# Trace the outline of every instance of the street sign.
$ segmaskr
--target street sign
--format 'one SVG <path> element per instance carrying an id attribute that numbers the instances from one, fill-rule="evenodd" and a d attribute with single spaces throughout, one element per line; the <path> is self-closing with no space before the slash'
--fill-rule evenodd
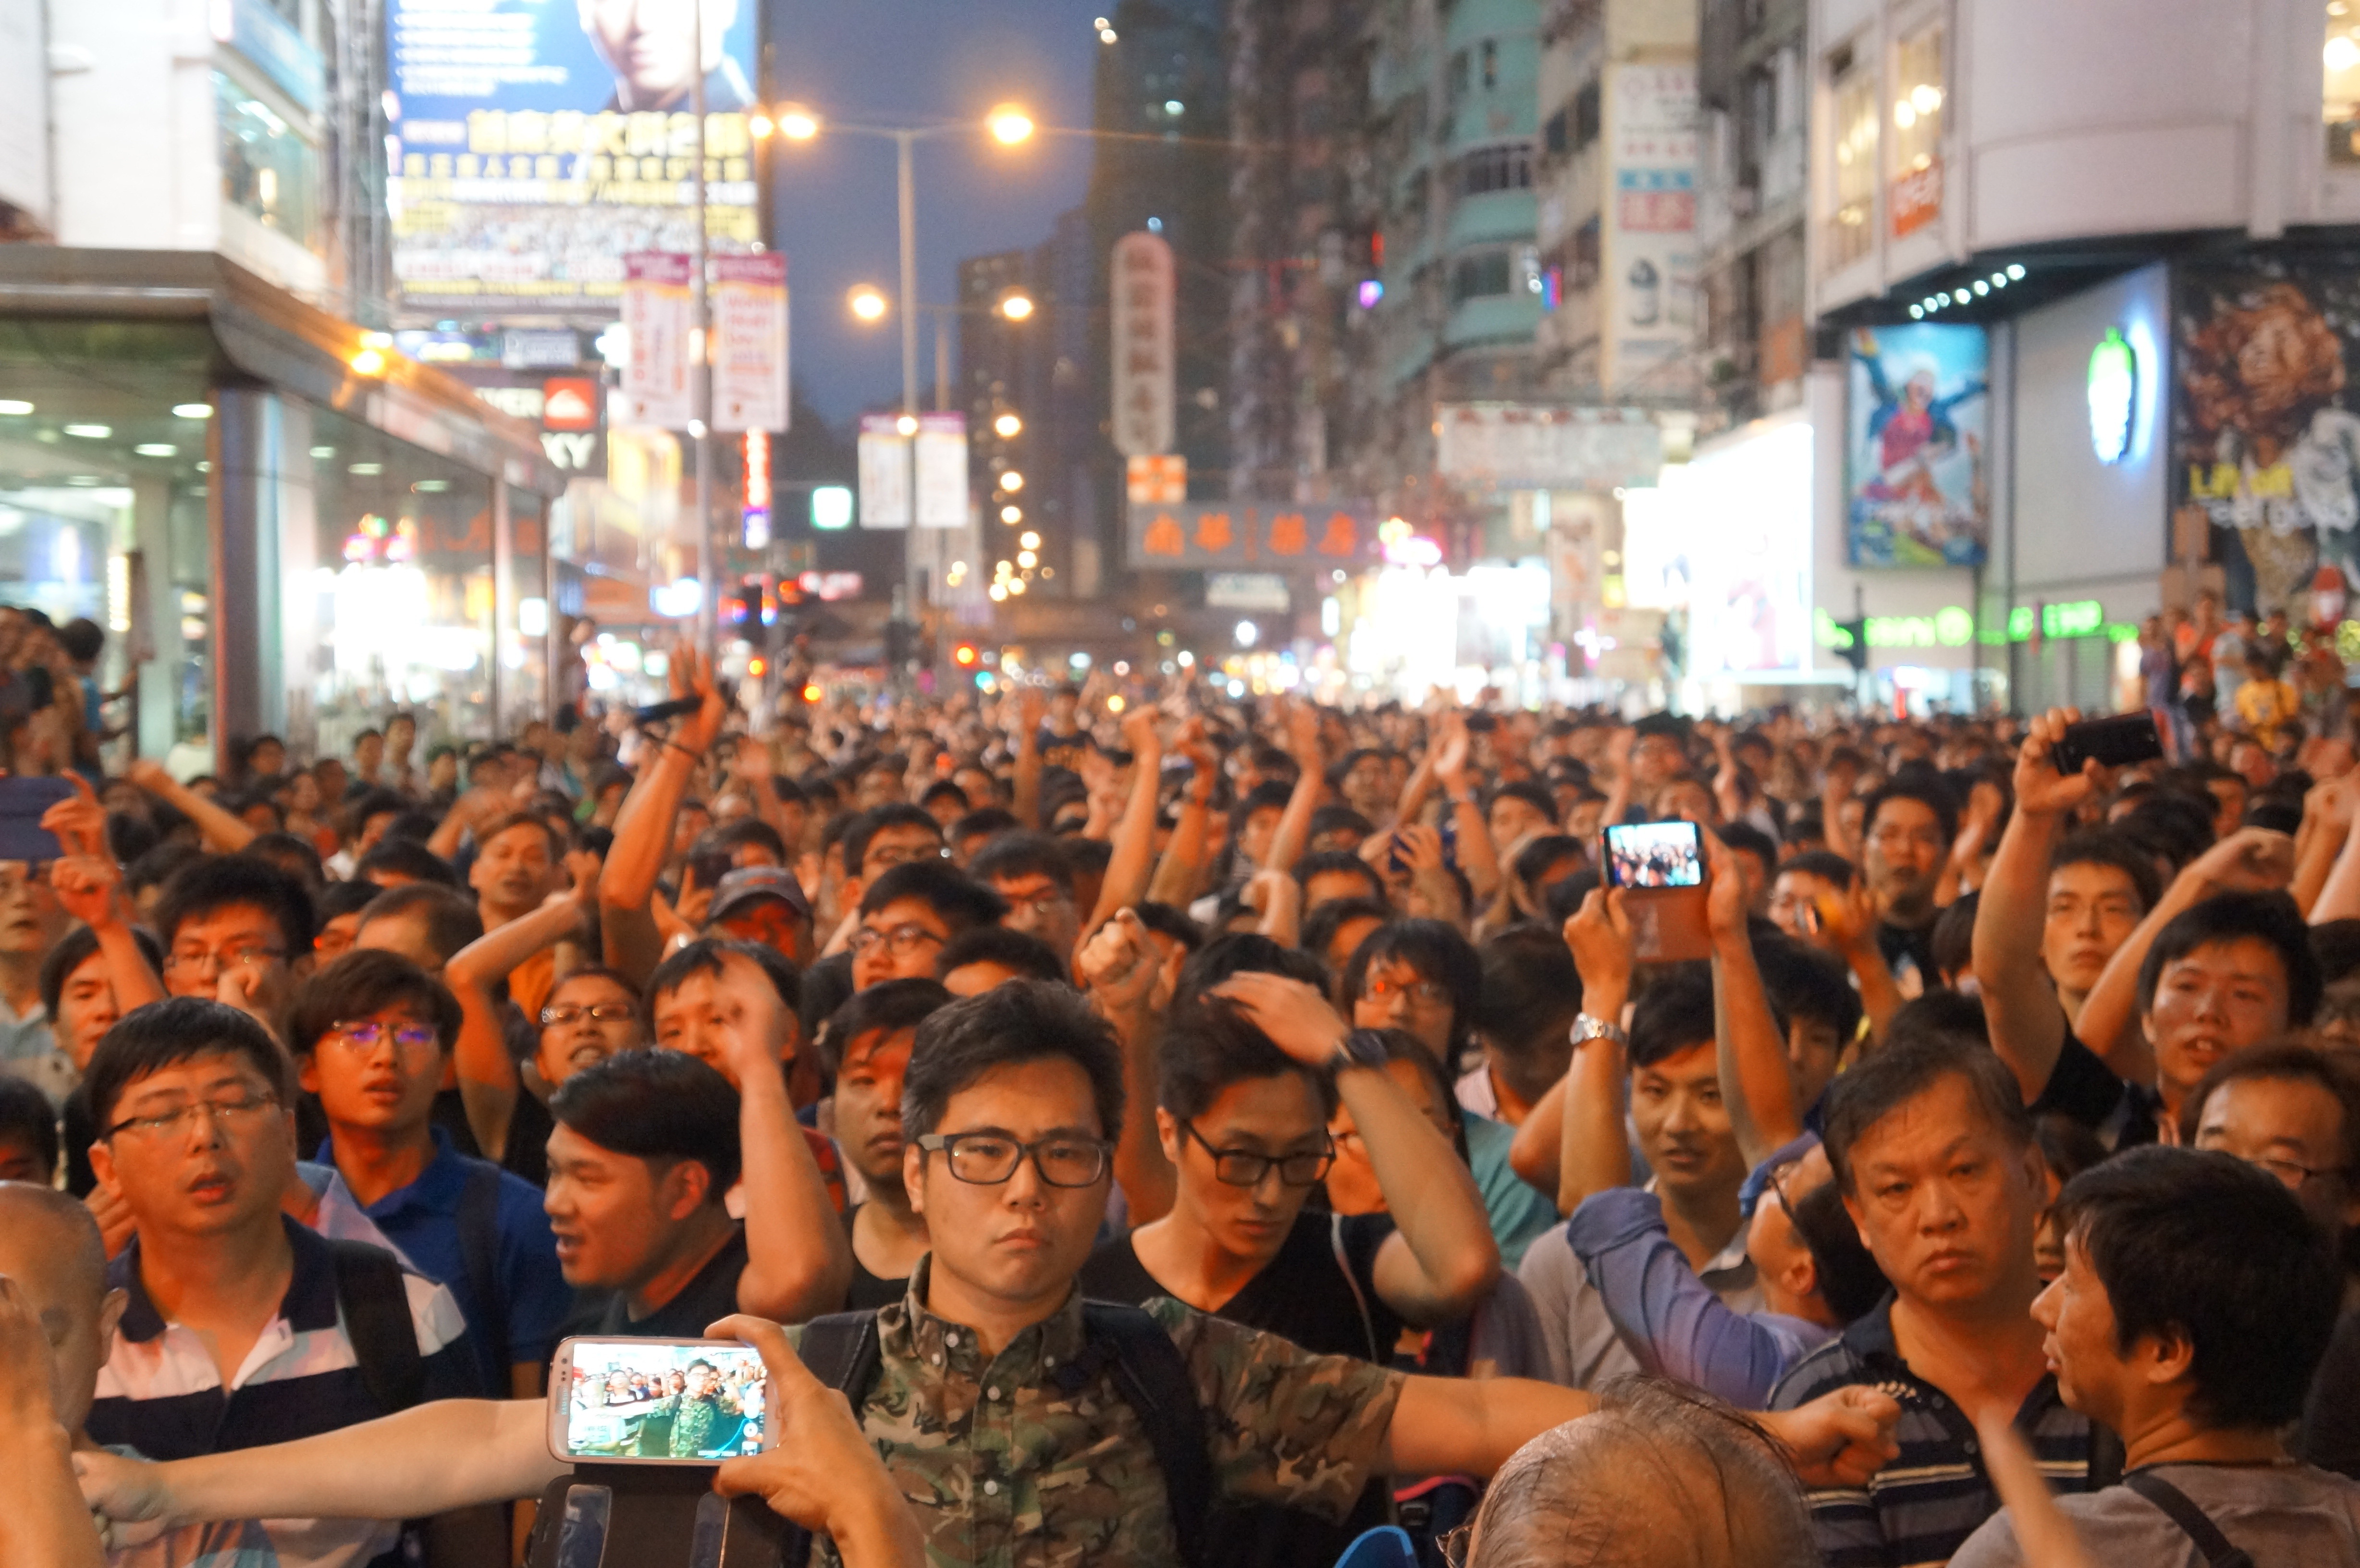
<path id="1" fill-rule="evenodd" d="M 1176 454 L 1131 456 L 1127 461 L 1128 500 L 1132 504 L 1172 505 L 1186 501 L 1186 457 Z"/>
<path id="2" fill-rule="evenodd" d="M 863 414 L 858 441 L 860 526 L 869 529 L 901 529 L 911 527 L 910 438 L 899 433 L 899 416 L 888 413 Z"/>
<path id="3" fill-rule="evenodd" d="M 628 422 L 670 430 L 684 429 L 692 416 L 689 343 L 693 311 L 692 290 L 693 258 L 686 255 L 650 252 L 626 256 L 623 317 L 632 349 L 623 372 L 622 391 L 630 405 Z"/>
<path id="4" fill-rule="evenodd" d="M 786 431 L 789 427 L 789 321 L 786 256 L 777 252 L 714 256 L 711 309 L 716 346 L 713 395 L 714 429 L 723 431 Z"/>
<path id="5" fill-rule="evenodd" d="M 962 528 L 969 521 L 970 494 L 966 418 L 963 412 L 929 412 L 919 416 L 916 442 L 917 527 L 931 528 Z"/>
<path id="6" fill-rule="evenodd" d="M 1112 442 L 1130 458 L 1168 452 L 1175 441 L 1175 272 L 1171 247 L 1159 234 L 1136 231 L 1117 241 L 1112 252 Z"/>

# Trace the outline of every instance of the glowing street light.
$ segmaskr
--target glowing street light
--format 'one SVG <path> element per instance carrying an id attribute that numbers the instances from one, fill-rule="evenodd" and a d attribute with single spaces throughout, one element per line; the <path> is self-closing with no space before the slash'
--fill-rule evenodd
<path id="1" fill-rule="evenodd" d="M 1035 123 L 1027 111 L 1015 103 L 1004 103 L 992 110 L 986 123 L 990 135 L 1003 146 L 1015 146 L 1027 140 L 1035 133 Z"/>
<path id="2" fill-rule="evenodd" d="M 777 128 L 780 134 L 791 140 L 801 141 L 811 140 L 820 130 L 820 121 L 814 113 L 799 104 L 788 104 L 781 107 L 776 118 Z"/>
<path id="3" fill-rule="evenodd" d="M 914 415 L 904 413 L 896 419 L 896 431 L 905 437 L 916 435 L 920 422 Z"/>
<path id="4" fill-rule="evenodd" d="M 1020 433 L 1023 427 L 1021 418 L 1012 412 L 1000 414 L 994 422 L 993 427 L 996 433 L 1003 439 L 1011 439 Z"/>
<path id="5" fill-rule="evenodd" d="M 1041 543 L 1041 538 L 1038 532 L 1028 530 L 1022 535 L 1019 541 L 1022 549 L 1027 550 L 1037 550 Z"/>
<path id="6" fill-rule="evenodd" d="M 1025 483 L 1023 474 L 1019 471 L 1008 470 L 998 476 L 997 486 L 1000 491 L 1011 494 L 1022 491 Z"/>
<path id="7" fill-rule="evenodd" d="M 1013 505 L 1002 506 L 1000 516 L 1003 523 L 1012 526 L 1021 522 L 1023 515 L 1021 507 Z"/>
<path id="8" fill-rule="evenodd" d="M 1029 319 L 1034 312 L 1036 307 L 1033 300 L 1028 296 L 1021 292 L 1011 292 L 1001 299 L 999 307 L 1000 313 L 1009 321 L 1021 322 Z"/>
<path id="9" fill-rule="evenodd" d="M 862 285 L 855 288 L 848 296 L 848 305 L 853 314 L 863 321 L 873 322 L 882 319 L 889 310 L 889 302 L 880 290 L 871 286 Z"/>

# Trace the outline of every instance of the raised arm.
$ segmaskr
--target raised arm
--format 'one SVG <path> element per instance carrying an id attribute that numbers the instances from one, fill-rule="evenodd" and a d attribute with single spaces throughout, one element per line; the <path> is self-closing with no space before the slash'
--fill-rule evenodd
<path id="1" fill-rule="evenodd" d="M 1175 828 L 1154 873 L 1148 893 L 1150 900 L 1183 908 L 1198 894 L 1206 859 L 1205 851 L 1210 800 L 1218 774 L 1218 758 L 1205 738 L 1201 720 L 1190 718 L 1182 731 L 1179 746 L 1195 772 L 1181 800 Z"/>
<path id="2" fill-rule="evenodd" d="M 1161 1217 L 1171 1209 L 1176 1192 L 1176 1172 L 1161 1148 L 1155 1115 L 1158 1083 L 1155 1007 L 1160 966 L 1156 946 L 1134 912 L 1121 909 L 1084 943 L 1076 964 L 1088 998 L 1113 1029 L 1122 1048 L 1125 1093 L 1123 1122 L 1114 1156 L 1114 1174 L 1124 1193 L 1134 1226 Z"/>
<path id="3" fill-rule="evenodd" d="M 2344 919 L 2360 918 L 2360 811 L 2354 811 L 2348 826 L 2336 840 L 2338 846 L 2334 858 L 2309 910 L 2309 920 L 2315 924 Z"/>
<path id="4" fill-rule="evenodd" d="M 1708 910 L 1712 945 L 1718 1075 L 1735 1136 L 1749 1169 L 1803 1131 L 1788 1057 L 1758 970 L 1748 925 L 1745 890 L 1733 856 L 1716 834 L 1703 833 L 1709 870 Z"/>
<path id="5" fill-rule="evenodd" d="M 595 855 L 579 852 L 565 856 L 574 877 L 573 890 L 551 896 L 538 910 L 490 931 L 455 953 L 444 967 L 444 979 L 462 1007 L 462 1026 L 453 1058 L 464 1107 L 486 1159 L 503 1160 L 522 1082 L 507 1048 L 506 1032 L 495 993 L 497 983 L 543 950 L 589 931 L 597 893 L 599 863 Z"/>
<path id="6" fill-rule="evenodd" d="M 2041 953 L 2050 860 L 2065 822 L 2102 787 L 2098 764 L 2090 761 L 2080 775 L 2060 775 L 2052 762 L 2053 747 L 2067 726 L 2080 719 L 2078 709 L 2054 709 L 2035 718 L 2019 749 L 2015 768 L 2016 810 L 2004 832 L 1978 901 L 1972 934 L 1972 967 L 1982 993 L 1994 1048 L 2016 1076 L 2027 1105 L 2040 1097 L 2055 1071 L 2067 1034 L 2067 1018 L 2043 966 Z"/>
<path id="7" fill-rule="evenodd" d="M 1864 877 L 1857 877 L 1851 887 L 1819 896 L 1812 903 L 1812 939 L 1841 959 L 1853 975 L 1863 1001 L 1872 1043 L 1882 1044 L 1893 1018 L 1905 1001 L 1876 939 L 1878 917 L 1874 898 Z"/>
<path id="8" fill-rule="evenodd" d="M 1635 729 L 1622 725 L 1612 732 L 1607 745 L 1605 764 L 1608 779 L 1607 798 L 1600 819 L 1602 824 L 1611 825 L 1622 822 L 1632 802 L 1633 781 L 1631 769 L 1631 759 L 1636 740 Z"/>
<path id="9" fill-rule="evenodd" d="M 739 1310 L 781 1322 L 802 1322 L 840 1309 L 853 1274 L 847 1231 L 840 1221 L 789 1097 L 782 1062 L 792 1043 L 795 1022 L 760 966 L 740 953 L 725 953 L 716 990 L 730 1064 L 738 1077 L 748 1262 L 737 1286 Z"/>
<path id="10" fill-rule="evenodd" d="M 1631 1168 L 1623 1104 L 1627 1067 L 1622 1019 L 1633 960 L 1631 927 L 1622 889 L 1597 888 L 1588 893 L 1580 909 L 1568 920 L 1564 933 L 1582 982 L 1584 1015 L 1612 1026 L 1612 1033 L 1578 1043 L 1565 1083 L 1557 1196 L 1559 1214 L 1569 1214 L 1594 1192 L 1631 1183 Z"/>
<path id="11" fill-rule="evenodd" d="M 1039 828 L 1039 800 L 1043 765 L 1038 745 L 1038 735 L 1047 709 L 1040 689 L 1028 684 L 1021 688 L 1015 699 L 1019 728 L 1013 737 L 1014 756 L 1012 811 L 1022 829 Z M 1007 703 L 1003 700 L 1002 714 L 1007 713 Z"/>
<path id="12" fill-rule="evenodd" d="M 80 853 L 57 861 L 50 868 L 51 887 L 62 909 L 92 928 L 103 955 L 120 1015 L 165 998 L 166 987 L 139 946 L 133 929 L 134 909 L 123 887 L 121 871 L 109 855 Z"/>
<path id="13" fill-rule="evenodd" d="M 1452 813 L 1456 833 L 1458 859 L 1479 903 L 1490 899 L 1502 885 L 1502 876 L 1484 816 L 1466 773 L 1470 739 L 1462 715 L 1455 711 L 1444 716 L 1445 733 L 1437 755 L 1434 775 L 1445 797 L 1444 810 Z"/>
<path id="14" fill-rule="evenodd" d="M 1113 833 L 1109 864 L 1098 901 L 1083 929 L 1085 937 L 1119 909 L 1140 902 L 1147 892 L 1154 853 L 1154 833 L 1161 779 L 1162 746 L 1154 708 L 1143 703 L 1122 721 L 1123 736 L 1134 758 L 1129 799 Z"/>
<path id="15" fill-rule="evenodd" d="M 1291 873 L 1308 842 L 1310 821 L 1325 790 L 1324 764 L 1317 707 L 1298 698 L 1290 703 L 1286 716 L 1289 749 L 1298 767 L 1298 777 L 1271 841 L 1264 868 Z"/>
<path id="16" fill-rule="evenodd" d="M 726 713 L 707 662 L 684 642 L 672 656 L 669 681 L 676 698 L 694 692 L 702 700 L 699 709 L 678 721 L 671 736 L 654 747 L 622 804 L 600 880 L 600 921 L 606 962 L 643 985 L 661 957 L 663 939 L 650 903 L 657 880 L 670 855 L 676 816 L 696 765 L 717 736 Z"/>
<path id="17" fill-rule="evenodd" d="M 235 854 L 245 849 L 258 835 L 256 830 L 227 810 L 174 779 L 159 761 L 145 757 L 133 760 L 126 773 L 129 781 L 176 808 L 196 823 L 206 843 L 219 853 Z"/>
<path id="18" fill-rule="evenodd" d="M 1339 1058 L 1349 1028 L 1315 985 L 1274 975 L 1248 972 L 1233 975 L 1213 993 L 1234 1002 L 1288 1056 L 1308 1067 L 1333 1070 L 1343 1105 L 1351 1111 L 1396 1230 L 1378 1253 L 1373 1275 L 1378 1292 L 1397 1313 L 1414 1325 L 1431 1326 L 1463 1316 L 1489 1290 L 1501 1273 L 1501 1258 L 1472 1172 L 1393 1078 L 1382 1069 L 1354 1065 Z"/>

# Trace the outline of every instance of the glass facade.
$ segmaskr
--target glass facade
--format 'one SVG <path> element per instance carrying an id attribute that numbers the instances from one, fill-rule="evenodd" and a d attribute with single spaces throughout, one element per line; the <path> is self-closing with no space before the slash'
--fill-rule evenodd
<path id="1" fill-rule="evenodd" d="M 227 73 L 213 72 L 224 202 L 314 253 L 322 250 L 318 199 L 320 153 L 288 121 L 254 92 Z"/>
<path id="2" fill-rule="evenodd" d="M 1866 255 L 1874 242 L 1873 223 L 1876 200 L 1879 116 L 1875 74 L 1869 60 L 1847 53 L 1846 63 L 1832 75 L 1831 89 L 1835 136 L 1831 209 L 1823 237 L 1825 270 L 1835 271 Z"/>

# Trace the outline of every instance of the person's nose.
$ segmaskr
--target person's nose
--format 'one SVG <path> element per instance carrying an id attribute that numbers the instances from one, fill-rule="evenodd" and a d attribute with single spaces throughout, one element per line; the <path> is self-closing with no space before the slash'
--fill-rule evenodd
<path id="1" fill-rule="evenodd" d="M 1921 1185 L 1918 1196 L 1918 1220 L 1921 1232 L 1930 1235 L 1944 1235 L 1961 1228 L 1964 1221 L 1964 1211 L 1946 1181 L 1931 1181 Z"/>

